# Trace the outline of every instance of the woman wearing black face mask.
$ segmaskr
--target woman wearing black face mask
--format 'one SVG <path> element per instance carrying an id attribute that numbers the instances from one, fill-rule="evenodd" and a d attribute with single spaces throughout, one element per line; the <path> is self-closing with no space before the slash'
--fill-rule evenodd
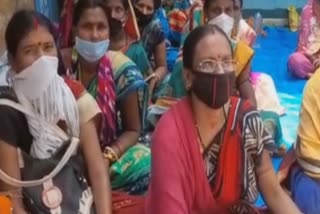
<path id="1" fill-rule="evenodd" d="M 142 43 L 139 39 L 139 34 L 138 29 L 131 25 L 137 24 L 133 22 L 135 22 L 133 8 L 129 0 L 105 0 L 106 5 L 111 15 L 111 17 L 109 21 L 110 25 L 110 49 L 114 51 L 121 51 L 133 61 L 137 66 L 142 73 L 145 79 L 151 75 L 152 75 L 153 71 Z"/>
<path id="2" fill-rule="evenodd" d="M 133 5 L 138 24 L 141 37 L 141 41 L 147 53 L 148 58 L 151 63 L 153 68 L 153 72 L 150 80 L 149 89 L 152 94 L 155 92 L 159 92 L 164 84 L 160 85 L 166 77 L 167 73 L 166 50 L 165 37 L 160 20 L 156 19 L 154 15 L 161 5 L 161 0 L 133 0 Z"/>
<path id="3" fill-rule="evenodd" d="M 147 213 L 157 214 L 168 213 L 182 214 L 187 213 L 218 213 L 223 214 L 238 213 L 260 213 L 253 207 L 260 190 L 266 201 L 269 209 L 276 214 L 288 213 L 295 214 L 299 212 L 286 193 L 281 189 L 274 171 L 269 154 L 265 149 L 272 149 L 273 142 L 272 138 L 264 128 L 259 114 L 252 106 L 249 101 L 232 96 L 232 91 L 235 85 L 234 65 L 232 48 L 227 36 L 221 29 L 214 25 L 207 25 L 195 29 L 188 37 L 183 48 L 183 61 L 185 85 L 189 92 L 187 97 L 171 108 L 161 119 L 153 136 L 152 151 L 151 183 L 146 206 Z"/>

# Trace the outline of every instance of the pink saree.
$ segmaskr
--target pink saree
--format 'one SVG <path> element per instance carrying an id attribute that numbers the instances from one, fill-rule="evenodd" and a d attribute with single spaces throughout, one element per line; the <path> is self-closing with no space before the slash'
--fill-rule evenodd
<path id="1" fill-rule="evenodd" d="M 296 76 L 303 79 L 308 77 L 312 73 L 314 72 L 314 67 L 307 55 L 312 55 L 318 51 L 320 47 L 317 37 L 319 36 L 317 32 L 319 32 L 319 26 L 317 21 L 320 14 L 315 10 L 313 10 L 313 4 L 314 0 L 309 0 L 307 4 L 303 9 L 301 16 L 301 21 L 299 29 L 299 39 L 297 51 L 289 57 L 288 66 L 289 70 Z"/>

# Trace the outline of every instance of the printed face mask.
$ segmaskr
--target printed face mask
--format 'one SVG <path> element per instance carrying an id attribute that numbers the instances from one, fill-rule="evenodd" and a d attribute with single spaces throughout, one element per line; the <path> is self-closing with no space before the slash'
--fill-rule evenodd
<path id="1" fill-rule="evenodd" d="M 107 52 L 109 47 L 110 41 L 111 40 L 105 40 L 98 42 L 92 42 L 84 40 L 78 37 L 76 37 L 76 42 L 75 47 L 77 51 L 81 56 L 82 57 L 89 62 L 95 62 L 101 59 Z"/>
<path id="2" fill-rule="evenodd" d="M 203 102 L 209 107 L 214 109 L 218 109 L 224 106 L 229 100 L 233 93 L 234 88 L 235 84 L 235 77 L 234 72 L 230 72 L 222 74 L 213 74 L 201 72 L 194 72 L 194 76 L 195 76 L 192 87 L 192 92 Z"/>

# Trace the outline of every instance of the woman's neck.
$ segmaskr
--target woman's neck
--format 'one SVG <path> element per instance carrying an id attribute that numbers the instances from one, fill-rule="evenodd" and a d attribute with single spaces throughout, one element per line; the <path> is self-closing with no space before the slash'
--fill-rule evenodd
<path id="1" fill-rule="evenodd" d="M 204 127 L 210 129 L 214 128 L 224 122 L 225 122 L 225 109 L 224 111 L 225 106 L 222 107 L 218 109 L 215 109 L 211 108 L 202 102 L 197 98 L 197 97 L 193 96 L 191 98 L 192 110 L 193 108 L 195 123 L 199 126 Z"/>
<path id="2" fill-rule="evenodd" d="M 85 60 L 80 57 L 79 60 L 79 64 L 81 69 L 80 69 L 81 71 L 79 75 L 80 75 L 80 79 L 83 84 L 83 85 L 87 86 L 88 84 L 96 74 L 99 66 L 99 62 L 93 63 L 89 63 L 85 61 Z"/>
<path id="3" fill-rule="evenodd" d="M 98 62 L 90 63 L 85 60 L 80 56 L 79 60 L 80 68 L 81 66 L 81 71 L 87 73 L 96 73 L 99 65 L 99 60 Z"/>
<path id="4" fill-rule="evenodd" d="M 196 128 L 197 128 L 201 146 L 202 148 L 202 152 L 208 147 L 210 146 L 213 140 L 217 135 L 221 129 L 225 126 L 226 120 L 226 111 L 228 105 L 229 107 L 229 103 L 222 107 L 218 109 L 213 109 L 209 107 L 194 96 L 192 96 L 191 101 L 191 103 L 193 111 L 195 123 Z"/>

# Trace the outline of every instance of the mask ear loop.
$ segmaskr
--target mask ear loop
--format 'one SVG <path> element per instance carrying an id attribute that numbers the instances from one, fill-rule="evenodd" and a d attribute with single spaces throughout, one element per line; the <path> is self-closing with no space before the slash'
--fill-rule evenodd
<path id="1" fill-rule="evenodd" d="M 227 120 L 226 106 L 226 104 L 223 108 L 223 110 L 225 121 Z M 228 106 L 230 105 L 228 104 L 227 104 Z"/>

